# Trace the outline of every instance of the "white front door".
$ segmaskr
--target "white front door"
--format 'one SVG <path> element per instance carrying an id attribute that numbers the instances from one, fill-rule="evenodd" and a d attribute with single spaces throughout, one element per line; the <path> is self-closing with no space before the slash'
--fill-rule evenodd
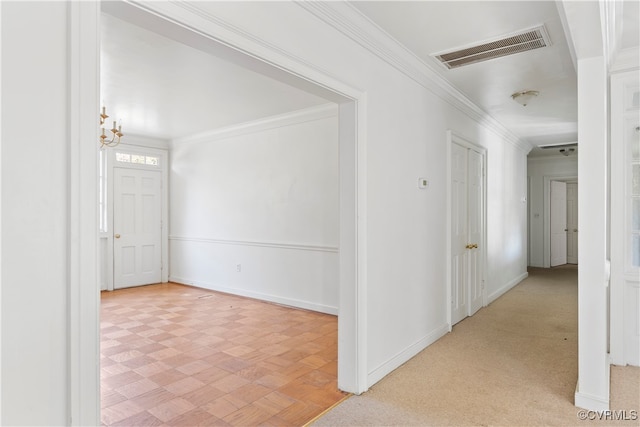
<path id="1" fill-rule="evenodd" d="M 114 168 L 114 215 L 113 219 L 114 243 L 114 289 L 161 282 L 161 173 L 157 171 L 123 168 Z"/>
<path id="2" fill-rule="evenodd" d="M 452 293 L 451 297 L 452 311 L 452 325 L 473 314 L 482 306 L 483 299 L 482 280 L 482 259 L 483 195 L 483 155 L 471 149 L 453 143 L 451 149 L 452 231 L 452 276 Z"/>
<path id="3" fill-rule="evenodd" d="M 567 198 L 566 183 L 557 181 L 551 181 L 550 196 L 550 263 L 551 267 L 567 264 Z"/>
<path id="4" fill-rule="evenodd" d="M 578 264 L 578 183 L 569 183 L 566 188 L 567 200 L 567 263 L 572 264 Z"/>

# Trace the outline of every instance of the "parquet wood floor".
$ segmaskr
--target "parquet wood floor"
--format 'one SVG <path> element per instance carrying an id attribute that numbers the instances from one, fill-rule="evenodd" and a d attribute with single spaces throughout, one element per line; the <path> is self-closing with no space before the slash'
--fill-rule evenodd
<path id="1" fill-rule="evenodd" d="M 301 426 L 348 395 L 337 388 L 337 317 L 329 315 L 291 308 L 187 286 L 170 283 L 105 292 L 101 296 L 101 418 L 103 426 L 154 426 L 159 425 L 190 426 Z"/>

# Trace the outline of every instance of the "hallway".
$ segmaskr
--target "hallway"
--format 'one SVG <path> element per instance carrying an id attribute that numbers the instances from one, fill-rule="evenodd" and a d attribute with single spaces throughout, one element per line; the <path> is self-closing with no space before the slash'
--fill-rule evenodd
<path id="1" fill-rule="evenodd" d="M 577 265 L 568 265 L 549 269 L 531 268 L 527 279 L 490 305 L 453 327 L 453 331 L 425 350 L 360 396 L 351 397 L 317 421 L 316 425 L 580 425 L 573 399 L 577 380 Z M 626 410 L 627 418 L 632 418 L 632 411 L 639 409 L 640 368 L 612 367 L 611 410 Z M 627 421 L 628 425 L 638 425 L 637 419 Z M 594 421 L 583 422 L 592 426 Z"/>

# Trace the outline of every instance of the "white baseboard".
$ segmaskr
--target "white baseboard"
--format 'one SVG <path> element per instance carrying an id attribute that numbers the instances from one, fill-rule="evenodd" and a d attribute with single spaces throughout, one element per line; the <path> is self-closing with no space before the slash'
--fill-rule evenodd
<path id="1" fill-rule="evenodd" d="M 367 386 L 369 388 L 390 373 L 412 358 L 427 347 L 449 332 L 449 326 L 445 323 L 440 326 L 418 341 L 404 350 L 394 356 L 386 362 L 381 365 L 370 372 L 367 377 Z"/>
<path id="2" fill-rule="evenodd" d="M 584 393 L 580 393 L 577 385 L 576 390 L 574 397 L 574 402 L 575 406 L 587 410 L 600 412 L 609 410 L 609 399 Z"/>
<path id="3" fill-rule="evenodd" d="M 496 291 L 487 296 L 487 300 L 488 298 L 487 304 L 490 304 L 522 281 L 528 277 L 528 272 L 526 272 L 510 281 Z"/>
<path id="4" fill-rule="evenodd" d="M 338 315 L 338 308 L 295 299 L 256 292 L 248 290 L 228 287 L 201 281 L 196 281 L 174 276 L 170 276 L 169 281 L 176 283 L 194 286 L 206 289 L 230 294 L 240 296 L 248 297 L 298 308 L 334 315 Z"/>

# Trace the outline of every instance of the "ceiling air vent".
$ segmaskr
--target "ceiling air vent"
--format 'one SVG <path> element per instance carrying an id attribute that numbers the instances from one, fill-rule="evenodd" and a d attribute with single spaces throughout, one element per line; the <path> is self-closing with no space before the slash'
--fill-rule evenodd
<path id="1" fill-rule="evenodd" d="M 509 35 L 496 40 L 488 41 L 478 45 L 457 49 L 458 50 L 432 55 L 437 59 L 445 66 L 449 69 L 457 68 L 466 65 L 540 48 L 551 45 L 548 35 L 544 26 L 540 26 L 535 28 Z"/>

